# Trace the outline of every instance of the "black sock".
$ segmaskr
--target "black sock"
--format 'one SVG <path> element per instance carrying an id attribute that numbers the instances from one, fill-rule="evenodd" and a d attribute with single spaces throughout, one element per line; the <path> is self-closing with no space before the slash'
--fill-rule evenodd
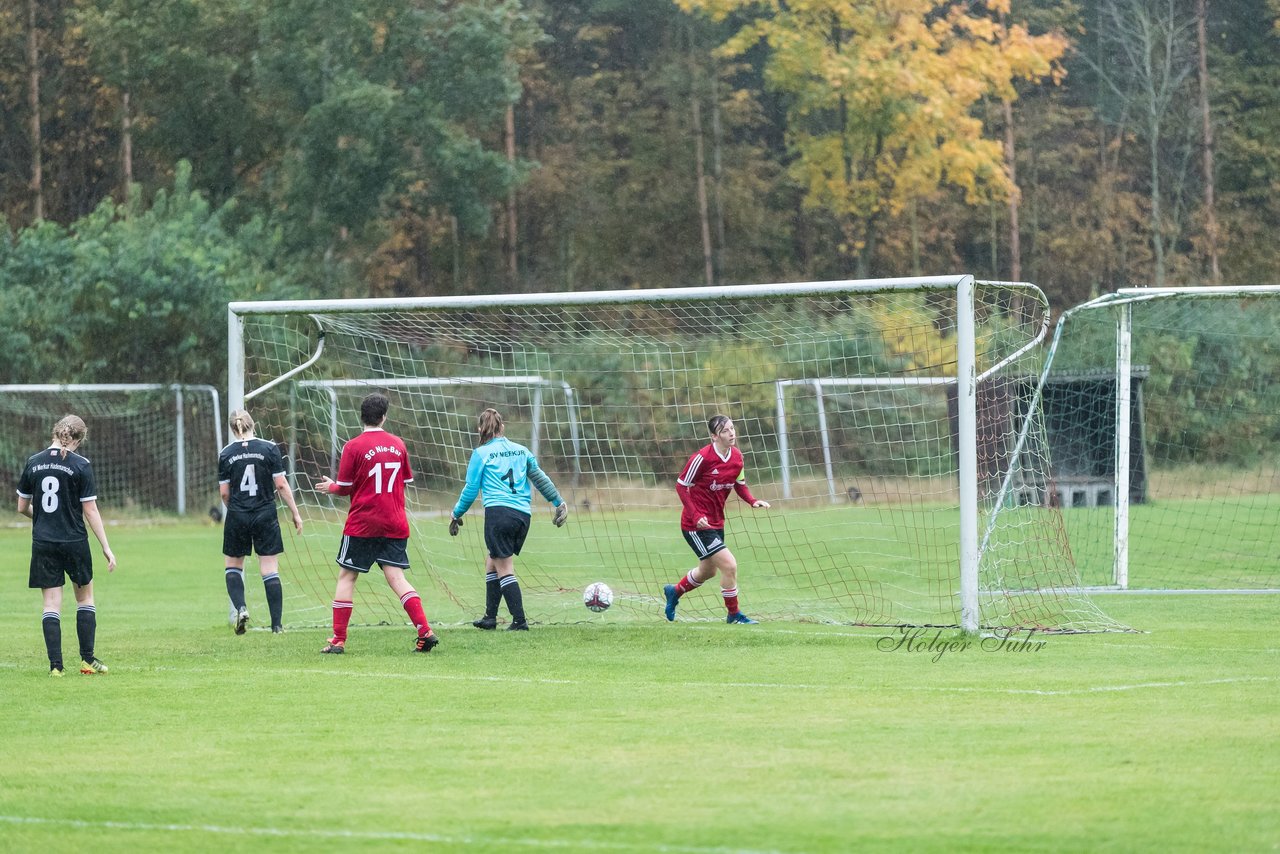
<path id="1" fill-rule="evenodd" d="M 484 616 L 485 619 L 496 619 L 499 603 L 502 598 L 502 594 L 497 574 L 489 572 L 486 576 L 486 602 Z"/>
<path id="2" fill-rule="evenodd" d="M 278 574 L 274 573 L 263 578 L 264 589 L 273 628 L 282 627 L 282 607 L 283 603 L 282 584 Z"/>
<path id="3" fill-rule="evenodd" d="M 76 624 L 81 660 L 87 662 L 94 661 L 96 625 L 96 608 L 92 605 L 83 605 L 78 607 L 76 615 Z"/>
<path id="4" fill-rule="evenodd" d="M 499 581 L 502 596 L 505 600 L 514 623 L 525 623 L 525 618 L 520 587 L 515 574 L 503 578 Z"/>
<path id="5" fill-rule="evenodd" d="M 243 574 L 243 569 L 227 567 L 225 573 L 227 591 L 233 607 L 238 610 L 245 607 L 245 598 Z"/>
<path id="6" fill-rule="evenodd" d="M 43 615 L 42 622 L 42 629 L 51 668 L 63 668 L 60 618 L 59 613 L 46 611 Z"/>

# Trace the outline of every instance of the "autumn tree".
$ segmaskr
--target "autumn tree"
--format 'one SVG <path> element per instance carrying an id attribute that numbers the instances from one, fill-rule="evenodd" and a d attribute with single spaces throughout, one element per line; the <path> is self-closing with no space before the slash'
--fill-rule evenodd
<path id="1" fill-rule="evenodd" d="M 807 204 L 832 211 L 841 223 L 843 252 L 856 260 L 856 275 L 866 277 L 875 254 L 877 230 L 887 216 L 898 214 L 909 201 L 945 184 L 961 189 L 970 203 L 1015 192 L 1004 164 L 1000 141 L 989 137 L 975 108 L 983 97 L 1014 98 L 1014 79 L 1038 80 L 1052 75 L 1066 44 L 1058 34 L 1034 35 L 1015 23 L 1003 31 L 995 17 L 1008 11 L 1008 0 L 993 0 L 984 7 L 945 0 L 906 0 L 893 4 L 850 3 L 839 0 L 676 0 L 683 9 L 703 12 L 717 20 L 744 14 L 750 18 L 720 50 L 725 56 L 741 56 L 762 42 L 770 52 L 765 74 L 769 86 L 790 96 L 787 133 L 794 177 L 805 187 Z"/>

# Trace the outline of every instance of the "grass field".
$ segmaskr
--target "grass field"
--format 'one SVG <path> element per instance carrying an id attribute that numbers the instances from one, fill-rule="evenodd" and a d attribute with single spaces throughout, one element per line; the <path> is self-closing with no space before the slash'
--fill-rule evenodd
<path id="1" fill-rule="evenodd" d="M 108 676 L 47 678 L 37 592 L 25 590 L 29 530 L 0 530 L 0 718 L 0 849 L 7 851 L 618 851 L 731 852 L 1030 850 L 1053 851 L 1256 851 L 1280 848 L 1280 643 L 1275 639 L 1277 597 L 1264 595 L 1106 597 L 1100 604 L 1110 616 L 1142 633 L 1044 637 L 1027 647 L 928 649 L 931 633 L 908 643 L 896 632 L 789 623 L 748 626 L 637 620 L 545 627 L 518 634 L 439 624 L 442 645 L 428 656 L 413 655 L 408 628 L 354 628 L 345 657 L 319 656 L 324 630 L 234 636 L 226 625 L 217 533 L 206 526 L 111 529 L 121 569 L 98 580 L 99 654 L 112 668 Z M 70 662 L 75 651 L 72 606 L 64 607 L 64 646 Z"/>
<path id="2" fill-rule="evenodd" d="M 1280 542 L 1276 521 L 1280 516 L 1280 495 L 1224 496 L 1213 500 L 1163 499 L 1130 507 L 1130 585 L 1134 588 L 1200 589 L 1274 589 L 1280 586 L 1280 569 L 1277 565 Z M 1064 509 L 1063 519 L 1084 585 L 1107 585 L 1113 583 L 1114 507 Z"/>

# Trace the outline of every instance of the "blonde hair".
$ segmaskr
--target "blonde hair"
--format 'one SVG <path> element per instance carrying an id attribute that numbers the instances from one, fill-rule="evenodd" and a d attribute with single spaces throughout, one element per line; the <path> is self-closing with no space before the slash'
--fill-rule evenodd
<path id="1" fill-rule="evenodd" d="M 477 426 L 482 445 L 504 432 L 504 421 L 500 413 L 496 409 L 488 408 L 479 414 Z"/>
<path id="2" fill-rule="evenodd" d="M 255 422 L 246 410 L 235 410 L 230 414 L 229 425 L 232 432 L 236 437 L 243 438 L 252 434 L 255 428 Z"/>
<path id="3" fill-rule="evenodd" d="M 77 445 L 83 441 L 87 435 L 87 427 L 85 423 L 79 416 L 68 414 L 58 421 L 53 428 L 53 439 L 61 448 L 62 452 L 61 457 L 65 459 L 71 445 Z"/>

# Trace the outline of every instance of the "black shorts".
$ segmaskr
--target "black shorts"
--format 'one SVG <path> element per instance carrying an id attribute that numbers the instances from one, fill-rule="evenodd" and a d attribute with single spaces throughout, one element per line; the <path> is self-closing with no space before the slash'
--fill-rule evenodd
<path id="1" fill-rule="evenodd" d="M 46 589 L 64 586 L 67 577 L 76 585 L 84 588 L 93 579 L 92 556 L 87 539 L 73 542 L 51 542 L 33 541 L 29 575 L 29 587 L 35 589 Z"/>
<path id="2" fill-rule="evenodd" d="M 375 562 L 385 569 L 389 566 L 410 569 L 407 553 L 407 538 L 363 537 L 343 535 L 336 561 L 343 568 L 362 573 L 368 572 Z"/>
<path id="3" fill-rule="evenodd" d="M 485 519 L 484 538 L 491 558 L 500 559 L 519 555 L 528 533 L 531 519 L 531 515 L 508 507 L 494 506 L 485 509 Z"/>
<path id="4" fill-rule="evenodd" d="M 261 556 L 277 555 L 284 552 L 281 530 L 276 510 L 274 506 L 255 512 L 229 512 L 224 525 L 223 555 L 233 557 L 244 557 L 253 552 Z"/>
<path id="5" fill-rule="evenodd" d="M 684 538 L 699 559 L 705 559 L 727 548 L 723 529 L 702 529 L 693 531 L 682 531 Z"/>

